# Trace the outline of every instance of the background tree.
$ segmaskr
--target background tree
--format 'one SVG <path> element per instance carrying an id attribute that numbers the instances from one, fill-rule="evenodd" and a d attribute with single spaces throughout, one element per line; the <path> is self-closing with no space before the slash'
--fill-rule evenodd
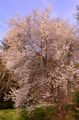
<path id="1" fill-rule="evenodd" d="M 9 108 L 13 108 L 13 103 L 11 97 L 11 93 L 10 93 L 12 88 L 16 87 L 17 86 L 16 83 L 15 78 L 13 74 L 14 73 L 9 72 L 11 71 L 7 69 L 3 61 L 2 56 L 0 56 L 0 109 L 4 108 L 2 109 Z M 6 98 L 7 96 L 7 100 Z"/>
<path id="2" fill-rule="evenodd" d="M 76 33 L 77 39 L 77 43 L 75 45 L 75 49 L 76 55 L 75 53 L 77 60 L 76 62 L 79 63 L 79 6 L 76 6 L 76 31 L 77 35 Z"/>

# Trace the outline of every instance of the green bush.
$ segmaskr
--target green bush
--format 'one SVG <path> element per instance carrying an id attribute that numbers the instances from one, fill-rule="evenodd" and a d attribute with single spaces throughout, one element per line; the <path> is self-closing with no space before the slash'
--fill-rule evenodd
<path id="1" fill-rule="evenodd" d="M 14 102 L 10 99 L 6 101 L 2 100 L 0 102 L 0 109 L 9 109 L 7 108 L 12 109 L 13 109 Z"/>
<path id="2" fill-rule="evenodd" d="M 75 94 L 74 101 L 75 105 L 79 105 L 79 92 L 78 90 Z"/>
<path id="3" fill-rule="evenodd" d="M 79 92 L 78 90 L 75 94 L 74 100 L 74 104 L 73 115 L 75 120 L 79 120 Z"/>
<path id="4" fill-rule="evenodd" d="M 55 108 L 51 107 L 38 107 L 33 111 L 31 113 L 31 119 L 34 120 L 53 120 L 51 119 L 56 120 L 56 112 Z"/>

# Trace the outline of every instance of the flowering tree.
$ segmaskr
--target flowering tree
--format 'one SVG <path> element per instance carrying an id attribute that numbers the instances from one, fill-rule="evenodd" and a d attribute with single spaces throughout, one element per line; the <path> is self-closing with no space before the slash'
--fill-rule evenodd
<path id="1" fill-rule="evenodd" d="M 57 19 L 51 18 L 50 11 L 51 10 L 47 9 L 43 11 L 34 11 L 31 15 L 23 17 L 19 17 L 12 19 L 10 23 L 11 27 L 5 38 L 5 42 L 9 47 L 8 49 L 4 51 L 4 55 L 3 56 L 6 61 L 6 64 L 9 69 L 14 70 L 14 73 L 16 73 L 18 77 L 18 81 L 20 88 L 16 90 L 13 89 L 12 98 L 15 102 L 15 107 L 25 107 L 38 104 L 47 103 L 55 105 L 60 105 L 71 102 L 71 98 L 70 96 L 73 91 L 77 88 L 78 77 L 76 73 L 77 72 L 77 68 L 75 67 L 73 54 L 74 52 L 73 46 L 74 42 L 76 39 L 74 30 L 72 26 L 66 22 L 63 21 L 58 18 Z"/>

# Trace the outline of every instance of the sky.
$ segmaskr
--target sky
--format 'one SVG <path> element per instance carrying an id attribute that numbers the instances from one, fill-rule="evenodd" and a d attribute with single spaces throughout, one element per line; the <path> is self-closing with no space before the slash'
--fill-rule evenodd
<path id="1" fill-rule="evenodd" d="M 59 17 L 60 17 L 67 20 L 72 23 L 75 23 L 75 17 L 76 9 L 76 5 L 79 5 L 79 0 L 0 0 L 0 40 L 2 40 L 8 30 L 8 24 L 7 24 L 10 19 L 18 14 L 20 15 L 24 15 L 22 16 L 30 14 L 33 10 L 38 9 L 42 9 L 46 8 L 49 4 L 52 6 L 52 11 L 54 16 Z"/>

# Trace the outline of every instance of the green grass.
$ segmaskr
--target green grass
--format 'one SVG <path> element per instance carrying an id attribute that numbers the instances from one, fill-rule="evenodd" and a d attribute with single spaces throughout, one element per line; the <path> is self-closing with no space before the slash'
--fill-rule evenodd
<path id="1" fill-rule="evenodd" d="M 20 120 L 18 119 L 19 117 L 19 111 L 17 110 L 1 110 L 0 113 L 0 120 Z"/>
<path id="2" fill-rule="evenodd" d="M 48 107 L 38 107 L 34 110 L 30 111 L 28 109 L 28 111 L 24 109 L 12 109 L 4 110 L 0 110 L 0 120 L 58 120 L 57 117 L 57 109 L 50 106 Z M 72 111 L 68 112 L 67 116 L 66 114 L 66 119 L 64 120 L 75 120 L 72 115 L 72 112 L 70 112 Z"/>
<path id="3" fill-rule="evenodd" d="M 10 110 L 12 109 L 4 110 L 0 110 L 0 120 L 56 120 L 55 113 L 56 113 L 55 109 L 54 109 L 51 107 L 45 107 L 47 108 L 43 107 L 37 107 L 36 109 L 31 111 L 27 111 L 24 109 L 18 109 Z"/>
<path id="4" fill-rule="evenodd" d="M 0 113 L 0 120 L 51 120 L 52 116 L 54 111 L 52 111 L 49 109 L 50 110 L 46 110 L 43 108 L 37 108 L 37 109 L 30 112 L 30 113 L 25 110 L 16 110 L 18 109 L 14 110 L 1 110 Z"/>

